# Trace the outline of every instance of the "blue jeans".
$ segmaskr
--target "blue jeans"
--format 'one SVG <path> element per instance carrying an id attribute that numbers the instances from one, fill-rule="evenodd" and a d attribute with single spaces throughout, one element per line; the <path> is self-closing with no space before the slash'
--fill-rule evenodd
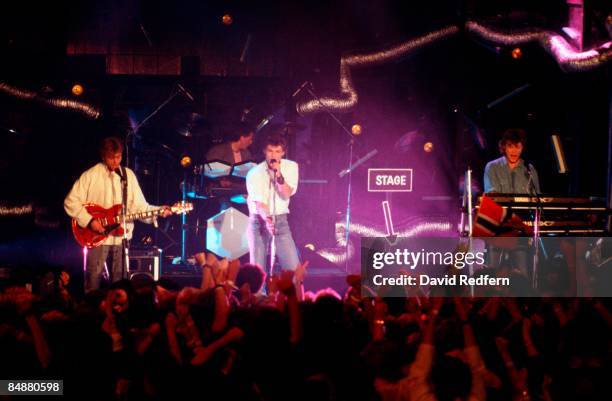
<path id="1" fill-rule="evenodd" d="M 85 292 L 100 288 L 104 266 L 110 253 L 111 261 L 109 268 L 110 281 L 113 282 L 121 280 L 123 275 L 123 249 L 121 245 L 102 245 L 88 250 L 85 277 Z"/>
<path id="2" fill-rule="evenodd" d="M 257 215 L 251 215 L 249 219 L 248 236 L 247 234 L 250 254 L 250 263 L 256 264 L 262 267 L 268 274 L 271 268 L 266 268 L 269 264 L 268 250 L 271 240 L 271 236 L 266 227 L 265 223 L 261 217 Z M 300 261 L 295 243 L 292 237 L 291 231 L 287 219 L 287 214 L 276 216 L 275 235 L 275 239 L 276 255 L 283 270 L 295 270 Z"/>

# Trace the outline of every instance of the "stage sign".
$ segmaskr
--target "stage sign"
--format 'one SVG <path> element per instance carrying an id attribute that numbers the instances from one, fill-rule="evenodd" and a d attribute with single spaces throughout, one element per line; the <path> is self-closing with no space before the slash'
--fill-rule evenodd
<path id="1" fill-rule="evenodd" d="M 412 192 L 412 169 L 388 168 L 390 169 L 372 168 L 368 170 L 368 192 Z"/>

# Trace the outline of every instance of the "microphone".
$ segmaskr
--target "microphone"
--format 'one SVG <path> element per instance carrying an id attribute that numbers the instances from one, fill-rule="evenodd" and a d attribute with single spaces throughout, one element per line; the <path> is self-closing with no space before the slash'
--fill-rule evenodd
<path id="1" fill-rule="evenodd" d="M 272 168 L 271 164 L 276 163 L 278 163 L 278 160 L 274 159 L 271 159 L 268 164 L 271 170 L 276 173 L 278 169 Z"/>
<path id="2" fill-rule="evenodd" d="M 534 195 L 538 192 L 537 191 L 535 187 L 534 177 L 532 169 L 534 168 L 532 163 L 528 162 L 529 161 L 524 160 L 524 165 L 526 166 L 525 171 L 525 176 L 528 180 L 527 186 L 527 190 L 531 195 L 532 191 Z"/>
<path id="3" fill-rule="evenodd" d="M 532 175 L 533 164 L 526 160 L 523 161 L 523 162 L 525 166 L 525 176 L 529 179 Z"/>
<path id="4" fill-rule="evenodd" d="M 293 98 L 295 97 L 310 84 L 310 81 L 306 81 L 301 84 L 301 85 L 291 96 L 291 98 Z"/>
<path id="5" fill-rule="evenodd" d="M 194 101 L 194 98 L 190 92 L 184 87 L 181 84 L 177 83 L 177 85 L 179 92 L 183 93 L 190 101 Z"/>

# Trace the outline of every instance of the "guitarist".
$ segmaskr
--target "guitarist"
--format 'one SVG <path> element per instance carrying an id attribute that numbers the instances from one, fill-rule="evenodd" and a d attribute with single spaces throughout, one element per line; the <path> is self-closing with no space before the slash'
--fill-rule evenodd
<path id="1" fill-rule="evenodd" d="M 109 208 L 117 204 L 122 204 L 122 187 L 121 178 L 122 174 L 127 174 L 127 213 L 146 211 L 158 208 L 147 203 L 134 173 L 130 168 L 121 169 L 123 146 L 122 141 L 116 137 L 108 137 L 103 140 L 100 147 L 100 154 L 102 161 L 84 172 L 74 184 L 64 202 L 64 207 L 68 215 L 75 220 L 80 227 L 87 227 L 100 234 L 106 232 L 102 222 L 92 217 L 84 207 L 85 203 L 95 203 L 105 208 Z M 110 281 L 117 281 L 121 279 L 123 273 L 122 236 L 109 235 L 102 245 L 88 250 L 86 265 L 85 291 L 89 291 L 100 287 L 100 280 L 104 265 L 109 255 L 113 261 L 109 266 Z M 133 223 L 128 223 L 126 227 L 128 240 L 132 237 Z M 163 206 L 165 210 L 161 217 L 166 217 L 173 214 L 167 206 Z"/>

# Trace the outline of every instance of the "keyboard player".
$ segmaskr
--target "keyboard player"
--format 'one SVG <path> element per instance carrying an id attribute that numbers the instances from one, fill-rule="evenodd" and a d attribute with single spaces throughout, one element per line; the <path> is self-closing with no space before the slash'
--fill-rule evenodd
<path id="1" fill-rule="evenodd" d="M 498 144 L 501 157 L 491 161 L 486 165 L 484 175 L 484 193 L 525 194 L 540 194 L 539 180 L 536 170 L 531 164 L 527 164 L 521 157 L 526 144 L 526 134 L 524 130 L 512 128 L 504 131 Z M 529 276 L 529 248 L 525 240 L 520 240 L 520 245 L 511 251 L 491 246 L 488 250 L 488 265 L 492 268 L 499 268 L 507 264 L 514 270 L 518 270 L 525 276 Z"/>
<path id="2" fill-rule="evenodd" d="M 502 134 L 502 138 L 499 142 L 499 151 L 503 155 L 499 158 L 491 161 L 486 165 L 484 175 L 484 186 L 485 193 L 528 194 L 541 194 L 540 189 L 538 175 L 533 165 L 526 163 L 521 157 L 526 144 L 526 134 L 524 130 L 518 129 L 508 129 Z"/>

